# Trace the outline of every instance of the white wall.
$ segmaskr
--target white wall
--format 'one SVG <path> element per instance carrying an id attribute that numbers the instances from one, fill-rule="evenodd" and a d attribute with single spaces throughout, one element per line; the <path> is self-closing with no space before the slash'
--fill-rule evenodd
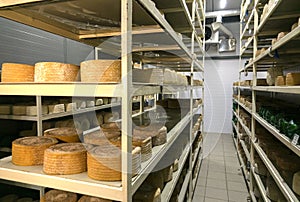
<path id="1" fill-rule="evenodd" d="M 211 133 L 232 133 L 232 126 L 231 122 L 232 118 L 232 82 L 238 80 L 239 60 L 215 60 L 207 59 L 205 62 L 205 71 L 204 75 L 205 89 L 204 101 L 205 105 L 204 110 L 204 131 Z"/>

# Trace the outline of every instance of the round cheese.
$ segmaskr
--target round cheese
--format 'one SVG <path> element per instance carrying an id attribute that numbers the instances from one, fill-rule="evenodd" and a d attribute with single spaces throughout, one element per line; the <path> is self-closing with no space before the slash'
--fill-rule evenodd
<path id="1" fill-rule="evenodd" d="M 51 190 L 46 193 L 45 194 L 44 198 L 44 202 L 77 202 L 77 194 L 69 192 L 57 190 Z"/>
<path id="2" fill-rule="evenodd" d="M 8 63 L 3 63 L 2 66 L 1 77 L 1 81 L 4 82 L 33 82 L 34 80 L 34 66 L 24 64 Z"/>
<path id="3" fill-rule="evenodd" d="M 300 171 L 296 172 L 293 176 L 293 181 L 292 188 L 294 192 L 300 196 Z"/>

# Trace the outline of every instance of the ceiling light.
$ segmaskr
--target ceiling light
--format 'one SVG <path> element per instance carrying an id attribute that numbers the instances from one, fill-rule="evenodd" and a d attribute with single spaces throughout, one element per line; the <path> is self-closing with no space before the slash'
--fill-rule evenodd
<path id="1" fill-rule="evenodd" d="M 220 9 L 224 9 L 225 8 L 227 4 L 227 0 L 220 0 Z"/>

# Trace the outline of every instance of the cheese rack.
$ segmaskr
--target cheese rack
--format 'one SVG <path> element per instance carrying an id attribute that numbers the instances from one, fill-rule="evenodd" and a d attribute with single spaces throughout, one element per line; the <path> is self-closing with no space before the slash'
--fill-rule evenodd
<path id="1" fill-rule="evenodd" d="M 299 52 L 299 45 L 300 25 L 291 31 L 291 25 L 299 20 L 300 15 L 299 6 L 299 1 L 274 0 L 244 0 L 241 5 L 242 12 L 240 18 L 240 38 L 241 42 L 240 53 L 240 81 L 246 77 L 249 72 L 253 73 L 252 78 L 253 82 L 251 86 L 241 86 L 239 81 L 238 86 L 234 86 L 233 89 L 237 96 L 232 101 L 237 104 L 237 112 L 233 111 L 233 116 L 237 118 L 237 124 L 233 123 L 233 129 L 237 135 L 237 144 L 241 144 L 242 150 L 247 156 L 246 161 L 241 160 L 241 164 L 249 163 L 249 170 L 243 172 L 249 172 L 250 174 L 248 186 L 251 197 L 254 192 L 254 186 L 257 186 L 263 201 L 271 201 L 267 193 L 265 184 L 258 173 L 256 173 L 254 166 L 254 154 L 262 161 L 268 172 L 276 184 L 286 201 L 299 201 L 299 197 L 293 191 L 282 176 L 278 169 L 260 145 L 257 143 L 258 139 L 256 133 L 258 123 L 271 134 L 281 145 L 300 158 L 300 146 L 292 143 L 291 139 L 283 134 L 258 114 L 257 105 L 257 95 L 266 94 L 271 94 L 273 98 L 282 93 L 288 94 L 296 96 L 300 94 L 300 90 L 299 86 L 261 86 L 257 85 L 258 75 L 259 72 L 266 72 L 269 67 L 276 66 L 282 66 L 287 69 L 297 67 L 299 67 L 300 61 L 293 56 Z M 242 122 L 241 115 L 241 110 L 251 118 L 251 127 L 249 128 Z M 240 100 L 242 94 L 251 97 L 251 109 L 245 106 Z M 245 143 L 241 138 L 240 131 L 246 134 L 249 139 L 250 152 L 246 147 Z M 278 33 L 283 31 L 288 33 L 274 44 L 271 44 L 271 39 L 276 38 Z M 267 50 L 257 55 L 257 51 L 263 47 Z M 262 17 L 262 11 L 264 7 L 268 8 Z M 244 60 L 249 60 L 245 65 Z M 240 151 L 237 150 L 240 156 Z"/>
<path id="2" fill-rule="evenodd" d="M 118 182 L 102 182 L 89 179 L 85 173 L 65 176 L 51 176 L 43 174 L 41 166 L 27 167 L 14 166 L 11 162 L 11 156 L 0 160 L 0 178 L 2 182 L 39 190 L 42 196 L 45 187 L 57 189 L 110 199 L 118 201 L 132 201 L 132 197 L 149 174 L 171 147 L 176 147 L 175 140 L 179 137 L 184 135 L 182 131 L 187 127 L 189 140 L 179 160 L 180 164 L 177 173 L 173 173 L 174 179 L 167 186 L 161 196 L 163 201 L 168 201 L 182 173 L 184 162 L 188 164 L 188 170 L 185 176 L 183 186 L 180 192 L 180 201 L 186 200 L 191 201 L 197 177 L 192 177 L 193 168 L 200 169 L 201 161 L 201 141 L 196 147 L 194 155 L 198 157 L 192 160 L 192 144 L 196 138 L 192 132 L 194 115 L 201 109 L 203 114 L 203 105 L 193 109 L 193 90 L 202 90 L 202 99 L 204 92 L 204 87 L 194 86 L 193 81 L 194 72 L 204 72 L 204 45 L 202 41 L 205 31 L 205 0 L 194 0 L 190 1 L 184 0 L 168 1 L 154 0 L 94 1 L 87 2 L 78 0 L 74 3 L 81 5 L 86 4 L 97 13 L 104 13 L 109 26 L 104 29 L 93 26 L 91 30 L 82 28 L 81 22 L 89 21 L 96 24 L 92 17 L 83 13 L 74 18 L 74 25 L 68 21 L 60 20 L 62 16 L 57 10 L 50 16 L 47 12 L 57 6 L 66 10 L 62 11 L 68 13 L 69 5 L 75 2 L 45 0 L 21 0 L 0 2 L 0 16 L 71 39 L 96 47 L 109 37 L 118 36 L 119 40 L 112 53 L 120 56 L 122 65 L 122 82 L 118 84 L 94 84 L 77 82 L 73 83 L 14 83 L 8 84 L 0 83 L 0 95 L 36 96 L 37 118 L 26 118 L 38 123 L 39 135 L 42 130 L 42 120 L 56 118 L 71 115 L 67 113 L 56 115 L 42 116 L 42 96 L 61 97 L 121 97 L 122 131 L 122 160 L 122 180 Z M 155 66 L 160 68 L 171 67 L 177 71 L 189 72 L 191 79 L 191 84 L 187 87 L 175 87 L 172 91 L 176 92 L 184 90 L 190 93 L 190 109 L 167 134 L 167 143 L 154 148 L 152 158 L 142 164 L 142 170 L 133 179 L 130 172 L 132 165 L 131 149 L 132 145 L 132 97 L 163 93 L 164 85 L 135 84 L 128 75 L 132 67 L 132 61 Z M 134 36 L 141 36 L 150 37 L 156 35 L 168 40 L 165 44 L 158 40 L 153 47 L 145 46 L 135 46 Z M 172 54 L 161 54 L 157 57 L 148 57 L 142 53 L 155 51 L 159 52 L 163 50 Z M 120 105 L 116 104 L 81 110 L 75 113 L 85 113 L 91 110 L 98 110 Z M 103 23 L 103 16 L 97 16 L 98 23 Z M 117 9 L 112 12 L 108 8 L 113 5 Z M 15 117 L 0 117 L 1 118 L 19 120 Z M 189 40 L 183 40 L 182 34 L 188 36 Z M 174 10 L 179 10 L 176 14 L 180 17 L 174 17 Z M 43 12 L 36 12 L 42 8 Z M 140 113 L 145 113 L 142 108 Z"/>

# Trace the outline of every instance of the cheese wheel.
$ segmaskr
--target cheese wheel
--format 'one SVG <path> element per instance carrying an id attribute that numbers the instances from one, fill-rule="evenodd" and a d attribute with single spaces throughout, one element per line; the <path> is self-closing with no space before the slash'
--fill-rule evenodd
<path id="1" fill-rule="evenodd" d="M 300 196 L 300 171 L 296 172 L 293 176 L 293 181 L 292 188 L 294 192 Z"/>
<path id="2" fill-rule="evenodd" d="M 10 115 L 11 114 L 12 106 L 13 105 L 3 105 L 5 104 L 2 105 L 1 103 L 0 108 L 0 114 L 3 115 Z"/>
<path id="3" fill-rule="evenodd" d="M 111 200 L 105 199 L 96 197 L 88 196 L 83 196 L 77 201 L 80 202 L 114 202 Z"/>
<path id="4" fill-rule="evenodd" d="M 87 156 L 87 168 L 88 176 L 93 179 L 97 180 L 108 181 L 117 181 L 121 180 L 121 150 L 118 148 L 109 144 L 105 144 L 105 145 L 98 146 L 88 151 Z"/>
<path id="5" fill-rule="evenodd" d="M 34 66 L 24 64 L 8 63 L 3 63 L 2 66 L 1 77 L 1 81 L 4 82 L 33 82 L 34 80 Z"/>
<path id="6" fill-rule="evenodd" d="M 84 109 L 88 106 L 87 105 L 85 100 L 75 100 L 75 102 L 77 106 L 78 109 Z"/>
<path id="7" fill-rule="evenodd" d="M 277 43 L 277 38 L 273 38 L 275 39 L 272 39 L 271 45 L 275 45 L 276 41 Z"/>
<path id="8" fill-rule="evenodd" d="M 98 125 L 102 125 L 104 123 L 103 116 L 102 114 L 98 114 L 96 115 L 97 117 Z"/>
<path id="9" fill-rule="evenodd" d="M 51 190 L 47 192 L 44 197 L 44 202 L 77 202 L 77 194 L 69 192 L 57 190 Z"/>
<path id="10" fill-rule="evenodd" d="M 173 166 L 171 166 L 173 165 L 169 166 L 162 170 L 164 178 L 164 181 L 165 183 L 171 181 L 173 177 Z"/>
<path id="11" fill-rule="evenodd" d="M 53 105 L 48 105 L 48 108 L 49 114 L 60 113 L 65 112 L 65 105 L 63 104 L 57 104 Z"/>
<path id="12" fill-rule="evenodd" d="M 102 105 L 104 104 L 103 99 L 96 99 L 95 105 L 97 106 Z"/>
<path id="13" fill-rule="evenodd" d="M 44 157 L 43 172 L 47 174 L 56 175 L 65 175 L 81 173 L 86 171 L 87 170 L 86 155 L 86 151 L 92 148 L 92 147 L 93 146 L 84 144 L 78 143 L 63 143 L 52 146 L 45 150 Z"/>
<path id="14" fill-rule="evenodd" d="M 85 61 L 80 64 L 80 69 L 81 81 L 84 82 L 94 82 L 115 83 L 119 83 L 121 80 L 121 61 L 119 60 L 91 60 L 89 61 Z"/>
<path id="15" fill-rule="evenodd" d="M 58 142 L 55 138 L 38 136 L 39 137 L 26 137 L 17 139 L 12 142 L 12 163 L 16 164 L 17 165 L 26 166 L 39 165 L 43 164 L 44 156 L 44 151 L 49 147 L 57 143 Z"/>
<path id="16" fill-rule="evenodd" d="M 286 85 L 289 86 L 300 85 L 300 73 L 287 73 L 286 78 Z"/>
<path id="17" fill-rule="evenodd" d="M 15 115 L 26 115 L 26 106 L 18 105 L 14 105 L 12 108 L 12 114 Z"/>
<path id="18" fill-rule="evenodd" d="M 288 32 L 280 32 L 279 34 L 278 32 L 277 41 L 278 41 L 284 37 Z"/>
<path id="19" fill-rule="evenodd" d="M 103 104 L 105 105 L 109 104 L 109 98 L 103 98 Z"/>
<path id="20" fill-rule="evenodd" d="M 69 103 L 65 104 L 65 106 L 66 112 L 70 112 L 78 110 L 77 109 L 77 105 L 74 101 L 73 103 Z"/>
<path id="21" fill-rule="evenodd" d="M 119 113 L 115 112 L 111 113 L 112 112 L 108 112 L 104 114 L 104 118 L 102 119 L 104 119 L 104 123 L 108 123 L 115 122 L 118 118 L 119 120 Z"/>
<path id="22" fill-rule="evenodd" d="M 276 77 L 275 86 L 284 86 L 286 82 L 285 81 L 285 76 L 278 76 Z"/>
<path id="23" fill-rule="evenodd" d="M 89 107 L 94 107 L 95 105 L 95 101 L 88 100 L 87 102 L 86 100 L 86 106 Z"/>
<path id="24" fill-rule="evenodd" d="M 176 172 L 178 169 L 179 164 L 179 160 L 177 159 L 176 158 L 173 164 L 173 172 Z"/>
<path id="25" fill-rule="evenodd" d="M 79 138 L 82 133 L 83 132 L 74 128 L 68 127 L 62 127 L 60 128 L 52 128 L 44 131 L 44 136 L 54 137 L 55 138 L 61 141 L 66 142 L 72 143 L 75 142 L 80 142 L 80 138 Z"/>
<path id="26" fill-rule="evenodd" d="M 37 82 L 70 82 L 79 81 L 79 67 L 75 65 L 55 62 L 40 62 L 35 64 L 35 68 L 34 81 Z"/>
<path id="27" fill-rule="evenodd" d="M 135 135 L 139 135 L 144 134 L 144 135 L 152 138 L 152 146 L 158 146 L 163 144 L 166 143 L 167 129 L 166 127 L 161 125 L 161 123 L 153 123 L 149 125 L 138 126 L 133 129 L 133 134 Z"/>
<path id="28" fill-rule="evenodd" d="M 37 106 L 26 106 L 26 115 L 29 116 L 37 116 Z M 48 114 L 48 106 L 42 105 L 42 115 L 44 115 Z"/>
<path id="29" fill-rule="evenodd" d="M 114 133 L 104 132 L 100 130 L 99 131 L 95 131 L 84 135 L 84 142 L 88 144 L 98 145 L 109 144 L 109 139 L 120 137 L 120 133 Z"/>
<path id="30" fill-rule="evenodd" d="M 90 129 L 91 124 L 90 123 L 88 119 L 86 118 L 82 118 L 82 120 L 80 120 L 80 128 L 82 131 L 86 131 L 86 130 Z"/>

